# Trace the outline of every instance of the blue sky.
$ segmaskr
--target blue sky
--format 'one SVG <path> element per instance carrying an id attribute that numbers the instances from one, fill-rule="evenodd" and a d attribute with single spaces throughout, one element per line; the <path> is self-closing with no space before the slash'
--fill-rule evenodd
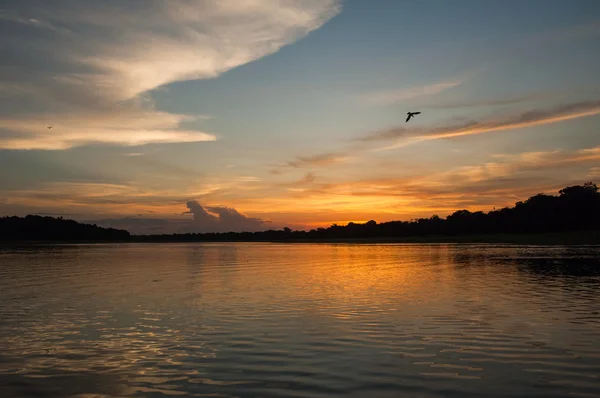
<path id="1" fill-rule="evenodd" d="M 0 68 L 0 210 L 1 214 L 39 213 L 65 215 L 140 232 L 234 230 L 285 226 L 306 228 L 338 222 L 403 219 L 449 213 L 462 208 L 481 210 L 508 205 L 538 192 L 548 192 L 600 177 L 600 140 L 597 128 L 600 117 L 600 54 L 596 44 L 600 35 L 600 3 L 594 0 L 505 2 L 457 1 L 260 0 L 184 1 L 179 2 L 62 0 L 54 2 L 8 0 L 0 5 L 0 45 L 7 55 Z M 423 114 L 405 124 L 406 111 L 422 110 Z"/>

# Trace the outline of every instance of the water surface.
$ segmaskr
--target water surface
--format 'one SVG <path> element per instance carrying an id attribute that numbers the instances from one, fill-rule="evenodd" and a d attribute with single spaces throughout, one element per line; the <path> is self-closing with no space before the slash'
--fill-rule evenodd
<path id="1" fill-rule="evenodd" d="M 176 396 L 259 397 L 600 397 L 600 248 L 467 245 L 229 244 L 140 244 L 66 245 L 0 248 L 0 397 L 171 397 Z"/>

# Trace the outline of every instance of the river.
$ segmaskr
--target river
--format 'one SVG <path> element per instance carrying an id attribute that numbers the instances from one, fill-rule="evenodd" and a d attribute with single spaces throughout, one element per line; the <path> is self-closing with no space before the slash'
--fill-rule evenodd
<path id="1" fill-rule="evenodd" d="M 0 396 L 77 398 L 122 397 L 428 397 L 600 397 L 600 247 L 473 245 L 351 244 L 183 243 L 179 244 L 128 244 L 0 246 Z"/>

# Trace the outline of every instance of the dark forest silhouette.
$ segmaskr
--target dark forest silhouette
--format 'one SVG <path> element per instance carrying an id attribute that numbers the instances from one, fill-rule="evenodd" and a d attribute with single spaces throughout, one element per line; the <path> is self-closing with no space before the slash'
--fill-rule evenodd
<path id="1" fill-rule="evenodd" d="M 93 225 L 79 223 L 73 220 L 68 220 L 61 217 L 57 218 L 34 215 L 29 215 L 25 217 L 6 217 L 0 218 L 0 240 L 5 241 L 125 241 L 130 239 L 130 233 L 126 231 L 110 228 L 104 228 Z"/>
<path id="2" fill-rule="evenodd" d="M 154 242 L 177 241 L 286 241 L 352 239 L 377 239 L 438 236 L 467 236 L 493 234 L 534 234 L 560 232 L 600 230 L 600 193 L 596 184 L 588 182 L 583 185 L 570 186 L 560 190 L 558 196 L 542 194 L 535 195 L 524 201 L 517 202 L 514 207 L 508 207 L 486 213 L 478 211 L 459 210 L 445 218 L 435 216 L 409 221 L 394 221 L 377 224 L 374 220 L 363 224 L 350 223 L 345 226 L 333 225 L 327 228 L 320 228 L 307 231 L 294 231 L 288 228 L 255 232 L 199 233 L 161 235 L 146 235 L 130 236 L 128 231 L 101 228 L 94 225 L 79 224 L 75 221 L 49 217 L 29 216 L 24 218 L 14 217 L 7 217 L 0 219 L 0 240 L 124 240 Z"/>

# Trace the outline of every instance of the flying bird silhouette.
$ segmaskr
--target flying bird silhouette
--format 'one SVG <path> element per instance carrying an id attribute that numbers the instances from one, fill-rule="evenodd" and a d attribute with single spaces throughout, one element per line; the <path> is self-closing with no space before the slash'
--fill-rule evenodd
<path id="1" fill-rule="evenodd" d="M 407 112 L 407 117 L 405 122 L 407 122 L 413 117 L 416 115 L 420 114 L 422 112 Z"/>
<path id="2" fill-rule="evenodd" d="M 53 126 L 49 126 L 46 128 L 51 129 L 52 129 Z"/>

